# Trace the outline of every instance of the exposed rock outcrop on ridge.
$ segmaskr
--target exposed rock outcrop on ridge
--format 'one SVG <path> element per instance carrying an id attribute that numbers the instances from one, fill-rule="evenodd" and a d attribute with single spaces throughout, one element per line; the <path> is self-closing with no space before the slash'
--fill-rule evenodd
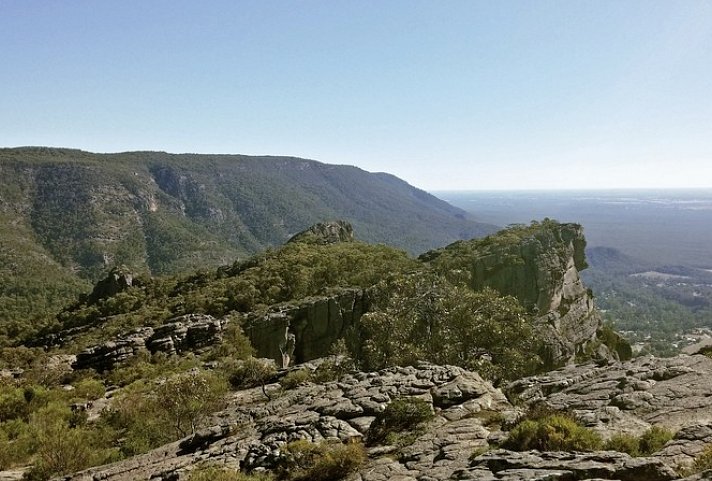
<path id="1" fill-rule="evenodd" d="M 494 288 L 502 294 L 515 296 L 523 306 L 539 319 L 541 336 L 546 346 L 545 359 L 548 368 L 572 362 L 575 358 L 613 360 L 619 355 L 597 337 L 603 321 L 594 306 L 592 295 L 579 278 L 579 270 L 586 267 L 584 256 L 585 241 L 581 226 L 545 221 L 525 228 L 506 230 L 485 239 L 459 242 L 440 250 L 424 254 L 420 260 L 430 263 L 441 272 L 449 269 L 466 270 L 472 289 Z M 331 288 L 326 295 L 313 296 L 261 307 L 253 312 L 243 312 L 243 328 L 260 357 L 269 357 L 281 363 L 281 348 L 288 339 L 294 338 L 293 362 L 304 362 L 328 355 L 330 346 L 349 332 L 358 336 L 361 316 L 371 309 L 370 295 L 374 288 L 339 288 Z M 219 341 L 225 319 L 219 320 L 195 314 L 196 318 L 175 319 L 162 326 L 140 328 L 88 349 L 78 356 L 77 366 L 105 370 L 136 355 L 144 347 L 151 352 L 181 353 L 203 348 Z M 348 222 L 336 221 L 316 225 L 294 237 L 290 242 L 327 244 L 353 241 L 353 230 Z M 99 283 L 90 297 L 110 295 L 133 285 L 131 275 L 117 270 Z M 53 337 L 61 339 L 71 337 L 71 333 L 63 332 Z"/>
<path id="2" fill-rule="evenodd" d="M 299 233 L 290 238 L 287 242 L 304 242 L 322 244 L 331 244 L 341 242 L 350 242 L 354 241 L 354 232 L 351 224 L 342 220 L 330 221 L 332 222 L 318 223 Z"/>
<path id="3" fill-rule="evenodd" d="M 594 305 L 592 293 L 585 287 L 579 275 L 580 271 L 586 268 L 585 253 L 586 240 L 581 225 L 571 223 L 561 224 L 546 219 L 543 223 L 503 232 L 485 239 L 459 242 L 440 250 L 431 251 L 420 258 L 437 264 L 441 257 L 450 256 L 448 263 L 468 272 L 472 288 L 478 290 L 489 286 L 502 294 L 515 296 L 524 307 L 538 316 L 547 346 L 549 366 L 555 366 L 572 362 L 578 354 L 609 359 L 618 355 L 601 344 L 597 337 L 597 331 L 602 327 L 602 320 Z"/>

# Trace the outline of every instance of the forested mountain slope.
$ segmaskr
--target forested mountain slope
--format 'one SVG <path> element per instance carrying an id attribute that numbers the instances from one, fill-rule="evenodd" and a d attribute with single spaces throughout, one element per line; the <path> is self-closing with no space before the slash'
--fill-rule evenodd
<path id="1" fill-rule="evenodd" d="M 491 226 L 474 222 L 469 215 L 389 174 L 373 174 L 351 166 L 335 166 L 298 158 L 227 155 L 170 154 L 159 152 L 99 154 L 67 149 L 32 147 L 0 150 L 0 279 L 0 324 L 54 310 L 76 293 L 85 291 L 114 265 L 125 265 L 136 273 L 169 274 L 231 263 L 236 259 L 282 243 L 295 233 L 322 219 L 339 218 L 352 222 L 362 241 L 387 243 L 417 253 L 458 239 L 484 235 L 494 230 Z"/>

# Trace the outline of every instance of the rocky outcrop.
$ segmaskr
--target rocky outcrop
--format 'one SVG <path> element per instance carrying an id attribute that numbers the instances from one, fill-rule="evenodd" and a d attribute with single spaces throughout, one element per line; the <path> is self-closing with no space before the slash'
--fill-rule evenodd
<path id="1" fill-rule="evenodd" d="M 73 369 L 92 369 L 101 372 L 112 369 L 119 364 L 127 361 L 137 356 L 142 352 L 147 353 L 163 352 L 170 355 L 193 351 L 218 343 L 222 338 L 222 333 L 227 320 L 220 320 L 208 315 L 194 314 L 189 314 L 174 318 L 162 325 L 155 328 L 147 327 L 134 330 L 127 333 L 114 340 L 90 347 L 79 353 L 73 365 Z"/>
<path id="2" fill-rule="evenodd" d="M 701 355 L 689 356 L 684 355 L 673 358 L 641 357 L 628 362 L 601 367 L 593 365 L 570 366 L 542 375 L 518 380 L 507 387 L 509 395 L 530 406 L 541 402 L 552 409 L 572 412 L 581 422 L 595 429 L 606 438 L 618 433 L 638 435 L 653 425 L 665 427 L 676 433 L 675 438 L 656 456 L 673 466 L 689 464 L 712 440 L 712 359 Z"/>
<path id="3" fill-rule="evenodd" d="M 579 272 L 587 267 L 585 260 L 585 249 L 586 243 L 582 227 L 577 224 L 561 224 L 548 220 L 525 227 L 515 227 L 484 239 L 456 243 L 442 250 L 425 254 L 421 259 L 438 264 L 444 256 L 451 258 L 442 264 L 467 271 L 472 289 L 493 288 L 502 294 L 515 296 L 523 306 L 538 317 L 547 347 L 546 355 L 549 366 L 563 365 L 582 355 L 589 357 L 614 358 L 617 354 L 609 351 L 597 338 L 597 331 L 601 328 L 602 320 L 594 305 L 592 293 L 582 283 Z"/>
<path id="4" fill-rule="evenodd" d="M 133 274 L 122 267 L 114 267 L 107 275 L 104 279 L 97 282 L 87 299 L 88 303 L 94 303 L 98 301 L 115 295 L 133 286 L 134 282 Z"/>
<path id="5" fill-rule="evenodd" d="M 284 444 L 297 440 L 311 441 L 338 440 L 345 443 L 367 439 L 369 426 L 392 400 L 414 397 L 424 400 L 436 415 L 415 437 L 412 444 L 400 447 L 385 445 L 368 448 L 368 463 L 348 481 L 430 481 L 441 480 L 494 481 L 571 480 L 668 481 L 682 478 L 675 469 L 679 460 L 671 453 L 685 451 L 681 446 L 706 442 L 712 434 L 712 427 L 687 427 L 659 453 L 653 456 L 635 458 L 614 451 L 584 452 L 518 452 L 491 448 L 490 443 L 503 438 L 502 426 L 510 426 L 521 410 L 511 405 L 500 391 L 474 373 L 456 367 L 422 364 L 415 367 L 392 368 L 376 372 L 352 372 L 335 381 L 318 384 L 306 383 L 295 389 L 280 393 L 276 384 L 265 386 L 272 399 L 267 399 L 260 388 L 233 393 L 229 408 L 213 416 L 217 424 L 180 441 L 116 464 L 91 469 L 66 478 L 78 481 L 101 479 L 113 481 L 143 479 L 182 481 L 188 479 L 191 469 L 207 463 L 239 470 L 269 469 L 279 464 Z M 572 369 L 559 371 L 552 377 L 528 378 L 527 393 L 540 395 L 545 403 L 568 391 L 570 397 L 578 389 L 584 397 L 585 387 L 578 388 L 574 382 L 591 383 L 619 367 L 594 368 L 593 374 L 571 374 Z M 698 359 L 647 366 L 630 362 L 623 369 L 649 373 L 663 383 L 677 379 L 680 384 L 690 380 L 687 376 L 707 372 Z M 594 399 L 604 398 L 602 387 L 592 390 Z M 307 363 L 299 369 L 316 369 L 316 363 Z M 534 397 L 522 396 L 524 402 L 533 402 Z M 630 414 L 644 418 L 644 410 Z M 692 369 L 683 373 L 682 364 Z M 578 416 L 585 414 L 574 408 Z"/>
<path id="6" fill-rule="evenodd" d="M 455 479 L 465 481 L 496 480 L 516 481 L 521 480 L 546 480 L 557 481 L 580 480 L 658 481 L 664 481 L 680 479 L 675 470 L 656 459 L 646 458 L 633 458 L 626 454 L 614 452 L 579 453 L 557 452 L 515 452 L 503 450 L 497 450 L 477 457 L 471 462 L 471 467 L 457 473 Z"/>
<path id="7" fill-rule="evenodd" d="M 292 357 L 293 362 L 303 362 L 328 355 L 332 344 L 347 333 L 350 328 L 356 326 L 361 316 L 367 311 L 369 304 L 367 292 L 359 289 L 345 289 L 331 296 L 312 297 L 296 302 L 274 306 L 266 313 L 252 312 L 245 317 L 243 328 L 258 356 L 273 359 L 281 365 L 282 355 L 280 348 L 290 334 L 295 336 L 295 350 Z M 219 343 L 228 320 L 201 314 L 189 314 L 173 318 L 161 326 L 140 328 L 126 333 L 112 340 L 90 347 L 79 353 L 73 365 L 75 369 L 93 369 L 103 372 L 144 352 L 154 353 L 161 352 L 171 355 L 197 351 Z"/>
<path id="8" fill-rule="evenodd" d="M 222 339 L 222 332 L 227 322 L 227 319 L 216 319 L 209 315 L 193 314 L 188 314 L 173 319 L 164 325 L 154 328 L 154 332 L 146 341 L 146 347 L 151 353 L 164 352 L 170 355 L 196 350 L 216 344 Z"/>
<path id="9" fill-rule="evenodd" d="M 93 369 L 100 372 L 112 369 L 116 366 L 137 356 L 142 352 L 146 352 L 146 341 L 153 333 L 153 328 L 142 328 L 129 332 L 117 339 L 105 342 L 95 346 L 90 347 L 77 354 L 77 358 L 72 367 L 75 369 Z"/>
<path id="10" fill-rule="evenodd" d="M 342 242 L 350 242 L 354 241 L 354 234 L 352 224 L 342 220 L 332 221 L 333 222 L 318 223 L 295 235 L 288 240 L 289 243 L 296 242 L 301 242 L 319 244 L 332 244 Z"/>
<path id="11" fill-rule="evenodd" d="M 392 452 L 394 448 L 371 448 L 372 463 L 359 474 L 363 480 L 396 479 L 395 475 L 409 476 L 400 479 L 446 479 L 457 470 L 468 467 L 471 450 L 486 446 L 488 437 L 492 432 L 482 413 L 494 411 L 506 413 L 514 410 L 501 392 L 476 374 L 456 367 L 423 365 L 416 367 L 393 368 L 371 373 L 354 372 L 346 375 L 339 380 L 322 384 L 308 384 L 267 401 L 259 388 L 235 393 L 231 407 L 215 416 L 222 424 L 202 431 L 198 435 L 117 464 L 92 469 L 68 478 L 75 480 L 107 479 L 116 481 L 133 479 L 186 480 L 190 470 L 201 463 L 210 462 L 239 469 L 270 468 L 279 461 L 282 447 L 288 442 L 301 439 L 317 442 L 326 439 L 337 439 L 345 442 L 362 439 L 376 415 L 395 399 L 406 397 L 417 397 L 428 402 L 436 413 L 432 426 L 404 451 L 401 461 L 382 455 Z M 267 386 L 268 391 L 274 392 L 276 386 Z M 314 369 L 313 364 L 300 367 Z"/>
<path id="12" fill-rule="evenodd" d="M 472 260 L 472 282 L 474 288 L 491 287 L 503 294 L 516 296 L 524 307 L 537 313 L 541 322 L 548 348 L 549 362 L 553 365 L 572 361 L 576 355 L 585 351 L 595 340 L 602 321 L 594 306 L 592 295 L 584 286 L 578 272 L 586 267 L 584 250 L 586 243 L 581 226 L 576 224 L 561 224 L 556 228 L 543 228 L 536 231 L 534 235 L 526 236 L 518 243 L 506 247 L 488 246 L 481 255 Z"/>
<path id="13" fill-rule="evenodd" d="M 528 404 L 544 402 L 552 409 L 574 411 L 580 419 L 608 436 L 616 432 L 640 433 L 651 425 L 662 425 L 675 431 L 692 424 L 703 424 L 712 423 L 712 359 L 701 355 L 690 356 L 683 355 L 673 358 L 640 357 L 627 362 L 600 367 L 592 364 L 567 367 L 538 376 L 521 379 L 510 384 L 507 389 L 510 395 Z"/>
<path id="14" fill-rule="evenodd" d="M 357 289 L 344 289 L 340 293 L 329 296 L 313 297 L 271 308 L 266 314 L 258 313 L 248 314 L 243 328 L 260 357 L 272 358 L 281 362 L 280 346 L 285 342 L 287 336 L 292 333 L 295 337 L 295 349 L 293 358 L 296 363 L 307 361 L 328 355 L 331 345 L 346 334 L 350 328 L 355 327 L 362 316 L 369 308 L 368 294 L 363 290 Z"/>

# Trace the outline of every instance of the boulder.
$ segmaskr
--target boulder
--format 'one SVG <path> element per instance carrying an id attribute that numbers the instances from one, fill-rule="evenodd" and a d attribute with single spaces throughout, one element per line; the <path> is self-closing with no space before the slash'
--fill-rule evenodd
<path id="1" fill-rule="evenodd" d="M 343 242 L 350 242 L 354 241 L 354 237 L 353 228 L 350 223 L 342 220 L 337 220 L 332 222 L 318 223 L 295 235 L 288 240 L 288 243 L 299 242 L 318 244 L 331 244 Z"/>

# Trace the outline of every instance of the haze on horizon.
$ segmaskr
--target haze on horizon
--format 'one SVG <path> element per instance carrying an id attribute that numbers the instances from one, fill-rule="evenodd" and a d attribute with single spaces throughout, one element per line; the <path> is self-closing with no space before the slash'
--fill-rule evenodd
<path id="1" fill-rule="evenodd" d="M 423 189 L 434 190 L 661 188 L 712 187 L 712 2 L 625 1 L 571 2 L 565 0 L 484 2 L 376 1 L 177 1 L 57 2 L 0 0 L 0 146 L 46 145 L 104 152 L 155 150 L 174 152 L 291 155 L 392 173 Z"/>

